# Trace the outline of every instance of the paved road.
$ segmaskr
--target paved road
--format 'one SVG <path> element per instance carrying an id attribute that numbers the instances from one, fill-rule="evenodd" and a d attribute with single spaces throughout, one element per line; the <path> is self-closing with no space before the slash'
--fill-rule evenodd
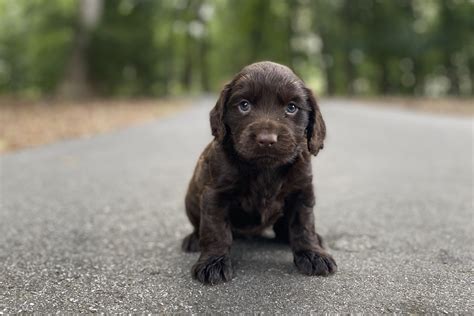
<path id="1" fill-rule="evenodd" d="M 198 255 L 180 252 L 180 241 L 190 230 L 183 208 L 183 196 L 197 156 L 210 139 L 207 114 L 214 100 L 203 98 L 189 111 L 148 124 L 87 139 L 68 141 L 1 156 L 0 262 L 0 312 L 155 312 L 261 312 L 306 313 L 310 311 L 325 312 L 456 312 L 473 313 L 473 209 L 472 120 L 360 106 L 344 101 L 323 102 L 322 110 L 328 126 L 329 136 L 325 148 L 315 160 L 315 182 L 318 199 L 316 211 L 317 223 L 339 265 L 339 272 L 330 278 L 306 277 L 296 272 L 289 249 L 268 240 L 239 241 L 234 245 L 232 255 L 236 273 L 231 283 L 213 287 L 204 286 L 191 279 L 189 270 Z"/>

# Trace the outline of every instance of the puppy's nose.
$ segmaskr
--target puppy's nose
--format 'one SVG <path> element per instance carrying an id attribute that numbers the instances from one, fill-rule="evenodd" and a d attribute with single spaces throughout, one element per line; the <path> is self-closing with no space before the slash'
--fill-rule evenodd
<path id="1" fill-rule="evenodd" d="M 256 136 L 256 140 L 260 146 L 271 146 L 273 145 L 277 142 L 278 136 L 277 134 L 269 132 L 261 132 Z"/>

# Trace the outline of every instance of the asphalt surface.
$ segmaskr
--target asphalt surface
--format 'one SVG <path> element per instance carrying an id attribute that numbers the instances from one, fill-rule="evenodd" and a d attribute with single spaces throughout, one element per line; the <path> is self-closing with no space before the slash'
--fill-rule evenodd
<path id="1" fill-rule="evenodd" d="M 181 240 L 191 229 L 184 212 L 183 197 L 197 157 L 211 137 L 208 122 L 208 111 L 216 100 L 202 97 L 190 110 L 147 124 L 86 139 L 67 141 L 1 156 L 0 265 L 0 313 L 33 312 L 229 312 L 307 313 L 312 312 L 362 312 L 371 313 L 394 312 L 448 312 L 473 313 L 473 230 L 473 119 L 407 112 L 394 108 L 365 107 L 345 101 L 322 102 L 322 111 L 328 127 L 328 139 L 324 150 L 314 159 L 317 206 L 315 210 L 318 230 L 324 237 L 339 266 L 339 272 L 331 278 L 309 277 L 299 274 L 293 264 L 290 250 L 285 246 L 263 239 L 236 242 L 231 250 L 236 277 L 229 283 L 212 287 L 203 285 L 191 279 L 189 270 L 199 254 L 186 254 L 180 251 Z"/>

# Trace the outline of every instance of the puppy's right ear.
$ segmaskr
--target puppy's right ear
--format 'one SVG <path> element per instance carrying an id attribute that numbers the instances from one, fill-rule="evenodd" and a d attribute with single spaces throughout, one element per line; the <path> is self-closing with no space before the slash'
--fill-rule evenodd
<path id="1" fill-rule="evenodd" d="M 318 154 L 319 150 L 323 149 L 324 145 L 324 140 L 326 136 L 326 128 L 325 123 L 322 117 L 320 110 L 313 93 L 309 88 L 305 88 L 307 95 L 307 101 L 313 110 L 310 113 L 309 122 L 307 130 L 308 148 L 311 154 L 315 156 Z"/>
<path id="2" fill-rule="evenodd" d="M 226 132 L 226 128 L 224 122 L 224 116 L 225 106 L 229 97 L 230 92 L 231 88 L 231 84 L 229 83 L 224 86 L 224 87 L 220 94 L 219 98 L 216 103 L 216 104 L 210 113 L 210 122 L 212 134 L 218 142 L 222 142 L 224 138 Z"/>

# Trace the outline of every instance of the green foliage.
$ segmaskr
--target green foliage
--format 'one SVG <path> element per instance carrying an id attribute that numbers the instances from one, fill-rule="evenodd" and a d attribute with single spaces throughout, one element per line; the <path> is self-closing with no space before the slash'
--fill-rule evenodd
<path id="1" fill-rule="evenodd" d="M 230 76 L 246 64 L 261 60 L 270 60 L 286 64 L 295 69 L 310 85 L 327 94 L 343 94 L 472 95 L 474 91 L 474 3 L 470 0 L 399 0 L 395 1 L 363 0 L 105 0 L 99 22 L 94 28 L 85 30 L 79 14 L 81 0 L 0 0 L 0 92 L 24 94 L 34 96 L 54 93 L 65 76 L 72 56 L 77 49 L 78 31 L 87 32 L 83 65 L 89 84 L 97 94 L 131 96 L 176 94 L 219 89 Z"/>
<path id="2" fill-rule="evenodd" d="M 52 91 L 63 75 L 65 62 L 71 46 L 76 7 L 74 1 L 66 0 L 32 0 L 14 1 L 2 0 L 0 4 L 0 91 L 21 92 L 34 96 L 40 94 L 44 91 Z"/>
<path id="3" fill-rule="evenodd" d="M 105 1 L 104 13 L 100 24 L 93 34 L 88 52 L 90 71 L 90 75 L 99 90 L 107 94 L 130 95 L 150 94 L 153 90 L 152 85 L 155 80 L 155 72 L 152 66 L 160 62 L 154 44 L 154 16 L 156 7 L 153 1 Z"/>

